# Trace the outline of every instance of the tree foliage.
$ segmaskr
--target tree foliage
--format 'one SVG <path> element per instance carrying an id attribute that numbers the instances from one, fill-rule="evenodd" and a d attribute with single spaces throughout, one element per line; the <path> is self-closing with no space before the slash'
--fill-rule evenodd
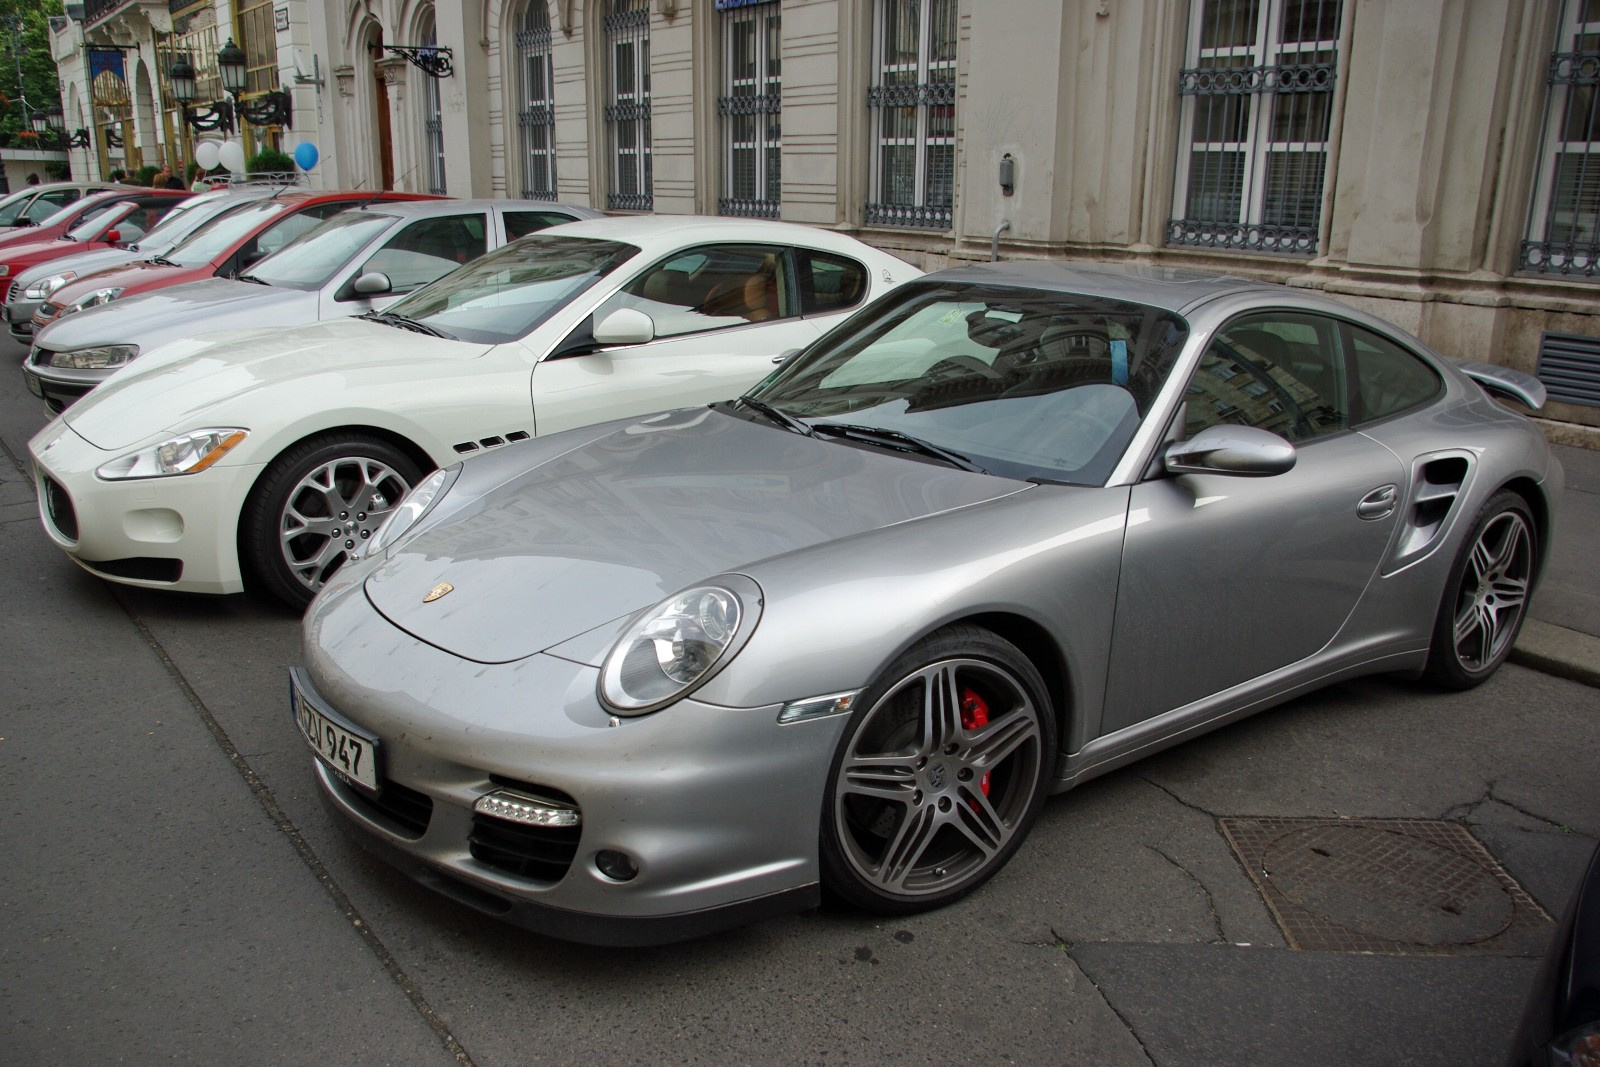
<path id="1" fill-rule="evenodd" d="M 23 110 L 24 99 L 29 113 L 60 105 L 61 99 L 56 65 L 50 53 L 48 18 L 64 14 L 63 0 L 0 0 L 0 144 L 24 145 L 33 138 L 19 136 L 31 131 Z"/>

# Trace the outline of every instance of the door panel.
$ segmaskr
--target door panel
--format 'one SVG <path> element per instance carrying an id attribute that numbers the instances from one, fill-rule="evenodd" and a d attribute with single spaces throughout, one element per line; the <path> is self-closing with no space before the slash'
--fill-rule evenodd
<path id="1" fill-rule="evenodd" d="M 1296 466 L 1286 474 L 1259 478 L 1207 475 L 1160 478 L 1135 487 L 1131 499 L 1103 729 L 1110 732 L 1211 695 L 1312 655 L 1334 638 L 1378 566 L 1395 526 L 1394 511 L 1371 508 L 1370 500 L 1391 484 L 1403 496 L 1406 473 L 1392 453 L 1361 435 L 1348 433 L 1300 444 Z"/>

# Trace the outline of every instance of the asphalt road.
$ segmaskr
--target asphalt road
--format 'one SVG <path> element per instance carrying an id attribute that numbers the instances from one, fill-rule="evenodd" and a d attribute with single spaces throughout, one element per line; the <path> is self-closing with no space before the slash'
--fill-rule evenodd
<path id="1" fill-rule="evenodd" d="M 25 441 L 46 421 L 16 372 L 21 347 L 0 340 L 0 559 L 7 643 L 0 670 L 0 1050 L 8 1063 L 473 1064 L 767 1063 L 1278 1064 L 1498 1064 L 1550 925 L 1537 906 L 1520 908 L 1529 935 L 1514 944 L 1401 952 L 1303 951 L 1292 947 L 1224 834 L 1220 820 L 1299 817 L 1440 820 L 1467 827 L 1545 911 L 1559 911 L 1600 831 L 1600 691 L 1513 665 L 1471 694 L 1446 694 L 1383 677 L 1339 685 L 1053 798 L 1023 851 L 987 888 L 948 910 L 892 922 L 824 909 L 682 945 L 634 952 L 569 946 L 496 923 L 403 881 L 346 840 L 318 803 L 305 749 L 288 716 L 285 670 L 297 660 L 298 622 L 280 610 L 246 598 L 202 599 L 116 589 L 76 569 L 41 533 L 25 468 Z"/>

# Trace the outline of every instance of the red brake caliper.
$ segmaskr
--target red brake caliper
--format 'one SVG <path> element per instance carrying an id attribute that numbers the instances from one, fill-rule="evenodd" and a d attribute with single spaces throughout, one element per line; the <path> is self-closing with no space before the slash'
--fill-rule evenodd
<path id="1" fill-rule="evenodd" d="M 962 690 L 960 710 L 960 717 L 963 728 L 969 732 L 974 731 L 988 723 L 989 719 L 989 709 L 987 704 L 977 692 L 969 687 Z M 989 794 L 991 772 L 985 772 L 979 783 L 980 790 L 985 797 Z M 976 804 L 971 805 L 976 809 Z"/>

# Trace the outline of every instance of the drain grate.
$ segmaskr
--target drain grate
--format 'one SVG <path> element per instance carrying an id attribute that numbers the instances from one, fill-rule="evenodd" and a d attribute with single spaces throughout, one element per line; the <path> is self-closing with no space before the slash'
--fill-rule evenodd
<path id="1" fill-rule="evenodd" d="M 1221 819 L 1223 832 L 1273 913 L 1292 949 L 1408 954 L 1461 954 L 1540 955 L 1550 935 L 1551 919 L 1465 827 L 1457 823 L 1427 820 Z"/>

